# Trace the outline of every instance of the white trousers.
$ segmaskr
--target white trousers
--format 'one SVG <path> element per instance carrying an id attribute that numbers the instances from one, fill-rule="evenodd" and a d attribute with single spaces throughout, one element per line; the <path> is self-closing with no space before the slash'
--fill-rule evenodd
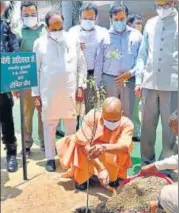
<path id="1" fill-rule="evenodd" d="M 161 204 L 164 209 L 166 212 L 167 213 L 177 213 L 179 212 L 178 205 L 178 184 L 171 184 L 173 185 L 168 185 L 163 188 L 161 192 L 160 199 Z"/>
<path id="2" fill-rule="evenodd" d="M 59 120 L 45 120 L 47 121 L 43 121 L 44 138 L 45 150 L 45 155 L 47 160 L 51 160 L 55 159 L 56 153 L 55 148 L 56 130 Z M 65 136 L 72 134 L 74 134 L 76 131 L 77 120 L 75 119 L 65 119 L 63 120 L 65 131 Z"/>

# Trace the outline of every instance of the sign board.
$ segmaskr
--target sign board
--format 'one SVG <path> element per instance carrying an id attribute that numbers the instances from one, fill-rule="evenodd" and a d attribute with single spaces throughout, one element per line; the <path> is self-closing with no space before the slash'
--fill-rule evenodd
<path id="1" fill-rule="evenodd" d="M 3 93 L 13 91 L 22 90 L 36 86 L 37 86 L 37 74 L 36 57 L 35 53 L 30 52 L 24 53 L 26 52 L 20 52 L 16 53 L 1 53 L 1 59 L 0 80 L 0 93 Z"/>

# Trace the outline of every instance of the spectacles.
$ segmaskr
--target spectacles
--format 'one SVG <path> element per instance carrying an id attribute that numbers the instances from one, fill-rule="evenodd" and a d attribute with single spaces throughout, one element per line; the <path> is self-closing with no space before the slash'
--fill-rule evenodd
<path id="1" fill-rule="evenodd" d="M 23 18 L 24 17 L 37 17 L 37 15 L 35 14 L 30 15 L 24 14 Z"/>
<path id="2" fill-rule="evenodd" d="M 160 5 L 155 2 L 155 7 L 158 9 L 169 9 L 172 5 L 174 2 L 173 1 L 166 4 L 162 5 Z"/>

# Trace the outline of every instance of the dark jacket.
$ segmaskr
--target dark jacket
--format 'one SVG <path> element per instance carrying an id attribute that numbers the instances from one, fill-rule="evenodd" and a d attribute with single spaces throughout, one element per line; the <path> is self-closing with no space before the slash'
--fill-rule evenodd
<path id="1" fill-rule="evenodd" d="M 13 52 L 18 52 L 19 50 L 19 40 L 17 36 L 11 31 L 10 22 L 7 20 L 3 18 L 1 18 L 0 21 L 0 53 Z M 11 92 L 9 92 L 4 94 L 0 94 L 0 105 L 1 105 L 3 101 L 3 97 L 4 95 L 7 96 L 10 101 L 10 104 L 14 105 L 13 104 L 13 100 Z"/>
<path id="2" fill-rule="evenodd" d="M 1 39 L 0 44 L 0 51 L 1 53 L 12 52 L 17 52 L 19 49 L 19 40 L 17 36 L 11 31 L 10 23 L 9 21 L 4 19 L 5 18 L 1 18 L 0 23 L 0 35 Z"/>

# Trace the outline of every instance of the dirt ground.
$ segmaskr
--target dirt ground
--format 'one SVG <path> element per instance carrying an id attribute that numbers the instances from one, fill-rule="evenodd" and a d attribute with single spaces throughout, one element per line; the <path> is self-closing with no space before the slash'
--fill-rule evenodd
<path id="1" fill-rule="evenodd" d="M 33 145 L 31 157 L 27 160 L 28 176 L 28 181 L 23 181 L 23 177 L 22 162 L 20 155 L 18 155 L 19 168 L 18 172 L 14 173 L 7 173 L 5 167 L 5 151 L 3 150 L 3 146 L 1 146 L 1 207 L 2 213 L 70 213 L 78 207 L 85 206 L 86 204 L 86 192 L 80 192 L 75 190 L 74 184 L 72 180 L 68 179 L 64 179 L 60 177 L 61 173 L 63 172 L 57 160 L 57 171 L 53 173 L 47 173 L 45 170 L 45 162 L 44 153 L 40 151 L 38 145 Z M 89 206 L 99 203 L 101 201 L 105 201 L 112 196 L 112 192 L 108 191 L 102 187 L 96 186 L 92 186 L 90 190 Z M 18 154 L 21 151 L 20 136 L 18 136 Z"/>
<path id="2" fill-rule="evenodd" d="M 19 168 L 18 172 L 12 174 L 8 174 L 5 169 L 4 163 L 5 161 L 5 153 L 1 145 L 1 207 L 2 213 L 56 213 L 69 213 L 77 207 L 86 205 L 86 192 L 79 192 L 75 190 L 73 181 L 69 179 L 62 179 L 59 175 L 63 172 L 57 161 L 57 171 L 54 173 L 47 173 L 44 168 L 45 163 L 44 154 L 39 150 L 38 146 L 34 145 L 32 152 L 31 158 L 27 160 L 28 170 L 28 181 L 23 181 L 22 165 L 20 155 L 18 158 L 19 164 Z M 104 201 L 108 198 L 112 196 L 112 193 L 108 191 L 101 187 L 94 187 L 90 189 L 90 203 L 95 203 L 99 201 Z M 17 139 L 20 141 L 20 138 Z"/>

